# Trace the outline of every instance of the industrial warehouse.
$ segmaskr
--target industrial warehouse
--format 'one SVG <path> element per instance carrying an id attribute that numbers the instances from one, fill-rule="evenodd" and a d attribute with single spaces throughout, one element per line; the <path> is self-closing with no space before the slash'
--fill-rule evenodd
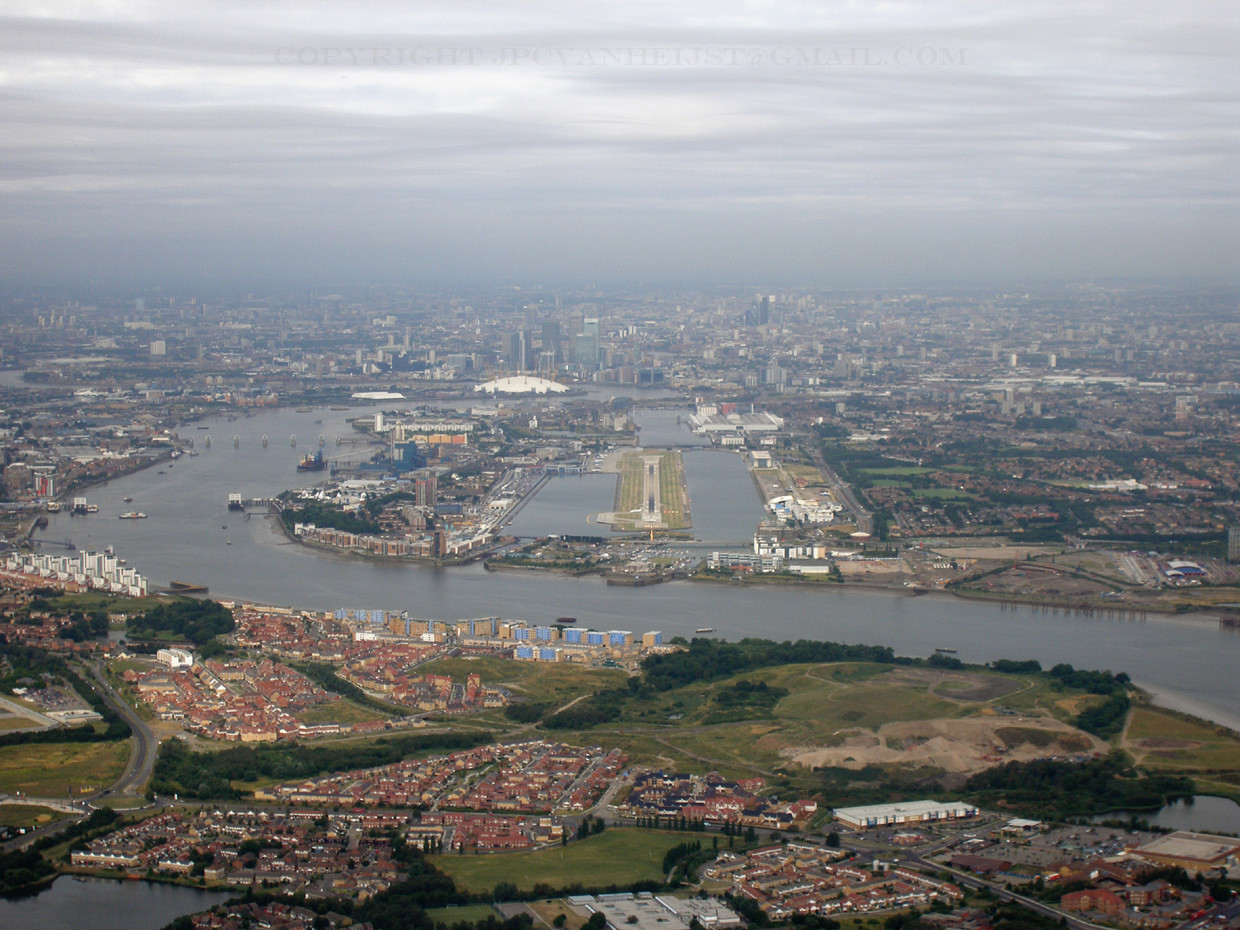
<path id="1" fill-rule="evenodd" d="M 897 803 L 841 808 L 834 810 L 835 819 L 846 826 L 862 830 L 872 828 L 952 821 L 975 817 L 979 814 L 977 807 L 961 802 L 942 803 L 928 800 Z"/>

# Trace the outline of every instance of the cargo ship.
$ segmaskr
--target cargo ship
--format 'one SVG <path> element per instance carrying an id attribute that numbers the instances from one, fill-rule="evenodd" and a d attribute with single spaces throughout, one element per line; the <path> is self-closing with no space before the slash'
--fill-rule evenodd
<path id="1" fill-rule="evenodd" d="M 321 449 L 312 454 L 308 454 L 302 457 L 297 467 L 298 471 L 308 472 L 315 471 L 320 471 L 326 469 L 326 462 Z"/>
<path id="2" fill-rule="evenodd" d="M 565 625 L 571 625 L 577 623 L 577 618 L 573 617 L 564 616 L 562 617 L 557 617 L 553 622 L 558 625 L 564 626 Z"/>

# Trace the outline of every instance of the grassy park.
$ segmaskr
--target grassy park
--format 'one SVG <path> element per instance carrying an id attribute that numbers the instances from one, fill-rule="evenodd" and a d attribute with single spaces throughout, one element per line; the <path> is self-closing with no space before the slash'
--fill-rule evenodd
<path id="1" fill-rule="evenodd" d="M 493 918 L 498 916 L 495 908 L 488 904 L 474 904 L 427 909 L 427 915 L 435 924 L 448 926 L 463 922 L 475 924 L 485 921 L 489 917 Z"/>
<path id="2" fill-rule="evenodd" d="M 559 889 L 576 883 L 588 888 L 631 885 L 635 881 L 660 879 L 663 857 L 668 850 L 690 837 L 700 839 L 702 835 L 660 831 L 613 828 L 584 840 L 571 842 L 566 846 L 527 852 L 499 855 L 445 854 L 432 857 L 434 864 L 452 877 L 459 887 L 475 892 L 487 892 L 503 881 L 527 890 L 540 882 Z"/>

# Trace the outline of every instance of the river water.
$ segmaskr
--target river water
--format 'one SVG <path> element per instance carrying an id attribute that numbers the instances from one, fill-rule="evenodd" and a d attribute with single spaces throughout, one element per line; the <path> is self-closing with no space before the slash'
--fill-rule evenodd
<path id="1" fill-rule="evenodd" d="M 1005 657 L 1127 672 L 1165 704 L 1240 729 L 1240 708 L 1235 687 L 1240 635 L 1205 617 L 1086 617 L 961 600 L 945 595 L 910 597 L 891 592 L 836 586 L 819 588 L 676 582 L 639 588 L 611 587 L 595 576 L 577 579 L 542 573 L 489 573 L 479 564 L 452 568 L 380 562 L 310 549 L 287 540 L 269 520 L 228 512 L 228 492 L 259 499 L 314 480 L 316 475 L 296 472 L 297 459 L 324 438 L 328 458 L 352 452 L 335 440 L 354 436 L 346 418 L 375 410 L 367 406 L 346 411 L 285 409 L 179 428 L 182 437 L 193 437 L 198 455 L 112 481 L 86 494 L 101 510 L 89 516 L 54 515 L 42 537 L 53 542 L 70 538 L 80 548 L 101 549 L 108 544 L 157 585 L 179 580 L 208 585 L 213 596 L 324 610 L 345 606 L 408 610 L 412 616 L 446 619 L 494 615 L 542 622 L 567 613 L 598 629 L 662 630 L 667 637 L 710 626 L 721 637 L 809 638 L 888 645 L 901 654 L 926 656 L 938 648 L 955 649 L 964 662 L 984 662 Z M 734 540 L 745 549 L 762 510 L 740 455 L 695 447 L 684 454 L 696 536 L 712 543 Z M 553 479 L 515 518 L 511 530 L 522 534 L 565 533 L 602 534 L 586 515 L 611 509 L 615 484 L 611 475 Z M 639 411 L 644 444 L 699 443 L 672 411 Z M 148 513 L 147 520 L 116 520 L 117 514 L 132 509 Z"/>
<path id="2" fill-rule="evenodd" d="M 0 927 L 38 930 L 158 930 L 183 914 L 199 912 L 238 896 L 240 892 L 218 892 L 144 881 L 119 881 L 61 876 L 48 889 L 34 896 L 9 900 L 0 899 Z"/>

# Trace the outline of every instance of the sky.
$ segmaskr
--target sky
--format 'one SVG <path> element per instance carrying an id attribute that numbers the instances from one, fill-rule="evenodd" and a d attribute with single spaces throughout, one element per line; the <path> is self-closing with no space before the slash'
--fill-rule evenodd
<path id="1" fill-rule="evenodd" d="M 837 0 L 833 2 L 532 0 L 381 2 L 370 0 L 7 0 L 0 8 L 0 274 L 9 284 L 144 287 L 316 286 L 333 282 L 429 285 L 502 282 L 716 284 L 743 281 L 829 286 L 1118 278 L 1235 283 L 1239 258 L 1240 5 L 1233 0 Z"/>

